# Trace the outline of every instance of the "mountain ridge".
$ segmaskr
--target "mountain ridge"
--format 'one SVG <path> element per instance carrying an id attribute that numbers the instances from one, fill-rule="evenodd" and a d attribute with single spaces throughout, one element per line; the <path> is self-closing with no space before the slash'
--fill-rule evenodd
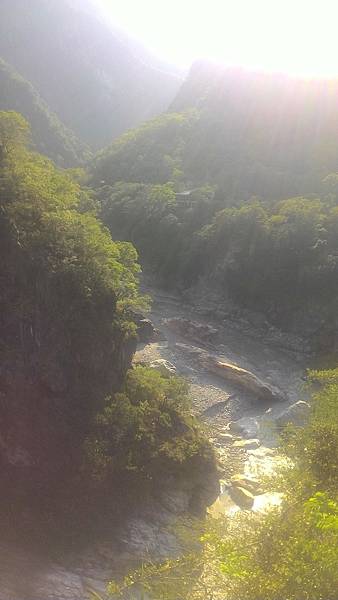
<path id="1" fill-rule="evenodd" d="M 150 60 L 143 64 L 140 46 L 128 38 L 122 31 L 112 28 L 88 2 L 79 4 L 63 0 L 59 2 L 52 0 L 32 0 L 28 6 L 17 0 L 3 0 L 0 10 L 0 55 L 34 86 L 50 108 L 66 126 L 73 130 L 79 139 L 94 149 L 103 147 L 127 129 L 167 109 L 180 84 L 180 78 L 170 73 L 149 66 Z"/>

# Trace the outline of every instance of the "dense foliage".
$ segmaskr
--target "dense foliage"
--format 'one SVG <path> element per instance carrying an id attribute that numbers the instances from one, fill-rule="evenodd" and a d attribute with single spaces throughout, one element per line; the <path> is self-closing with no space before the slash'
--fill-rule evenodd
<path id="1" fill-rule="evenodd" d="M 306 427 L 288 430 L 284 444 L 284 452 L 293 462 L 271 481 L 271 488 L 281 490 L 285 496 L 282 507 L 263 514 L 244 512 L 228 518 L 210 519 L 206 525 L 202 524 L 193 537 L 195 542 L 183 557 L 163 564 L 150 564 L 131 574 L 120 584 L 112 583 L 110 587 L 111 592 L 118 595 L 136 587 L 157 600 L 233 600 L 332 600 L 336 600 L 338 584 L 338 387 L 338 369 L 330 372 L 312 373 L 313 379 L 319 380 L 323 386 L 314 396 L 312 417 Z"/>
<path id="2" fill-rule="evenodd" d="M 52 113 L 33 86 L 16 72 L 12 67 L 0 59 L 0 110 L 5 111 L 13 110 L 22 114 L 30 123 L 32 130 L 32 140 L 37 150 L 52 159 L 60 166 L 71 166 L 78 165 L 90 156 L 88 149 L 76 139 L 74 133 L 63 125 L 56 115 Z"/>
<path id="3" fill-rule="evenodd" d="M 102 217 L 113 233 L 121 239 L 131 240 L 141 252 L 141 256 L 153 267 L 166 285 L 175 285 L 182 288 L 195 285 L 202 279 L 225 296 L 231 296 L 234 301 L 249 308 L 264 312 L 271 320 L 286 328 L 305 326 L 307 333 L 315 336 L 329 346 L 333 344 L 337 311 L 338 285 L 338 215 L 336 191 L 331 191 L 336 178 L 335 174 L 323 182 L 321 196 L 299 197 L 270 204 L 256 200 L 237 206 L 220 209 L 219 195 L 210 187 L 196 188 L 187 196 L 175 193 L 173 184 L 151 185 L 135 183 L 118 183 L 111 187 L 102 187 L 99 196 L 102 200 Z"/>
<path id="4" fill-rule="evenodd" d="M 214 462 L 213 451 L 191 414 L 187 383 L 183 380 L 173 377 L 166 378 L 154 369 L 139 366 L 129 371 L 122 389 L 107 401 L 106 407 L 96 418 L 95 429 L 87 441 L 88 465 L 97 480 L 111 480 L 117 477 L 127 477 L 139 485 L 149 483 L 157 488 L 177 477 L 193 478 L 193 474 L 204 469 L 213 468 Z"/>
<path id="5" fill-rule="evenodd" d="M 1 392 L 4 400 L 2 415 L 2 442 L 5 457 L 7 448 L 24 448 L 27 453 L 26 462 L 34 464 L 37 470 L 43 465 L 51 477 L 53 471 L 51 463 L 67 458 L 70 446 L 74 449 L 88 429 L 89 420 L 103 405 L 106 394 L 119 386 L 128 367 L 134 346 L 134 325 L 129 315 L 131 309 L 139 308 L 143 302 L 138 293 L 138 267 L 135 249 L 129 243 L 113 242 L 108 231 L 96 218 L 93 200 L 68 174 L 58 171 L 48 159 L 27 150 L 28 126 L 22 117 L 14 113 L 0 113 L 0 276 Z"/>
<path id="6" fill-rule="evenodd" d="M 103 498 L 108 486 L 110 511 L 131 481 L 156 486 L 162 481 L 168 485 L 187 474 L 191 478 L 202 469 L 215 468 L 212 449 L 189 412 L 188 390 L 185 382 L 175 378 L 165 378 L 155 371 L 140 367 L 128 371 L 136 344 L 135 312 L 146 309 L 148 300 L 139 294 L 137 257 L 135 249 L 129 242 L 112 241 L 110 233 L 96 217 L 96 205 L 91 195 L 74 180 L 71 173 L 57 170 L 49 160 L 27 149 L 30 128 L 22 116 L 12 112 L 0 112 L 0 352 L 1 362 L 0 385 L 1 420 L 0 429 L 0 479 L 10 498 L 10 512 L 14 495 L 18 516 L 22 508 L 44 509 L 53 526 L 56 512 L 65 509 L 72 519 L 79 506 L 90 508 L 89 495 Z"/>
<path id="7" fill-rule="evenodd" d="M 217 185 L 226 204 L 243 203 L 255 196 L 268 201 L 312 193 L 318 193 L 323 177 L 337 170 L 337 137 L 338 113 L 337 106 L 338 84 L 333 81 L 304 81 L 281 76 L 212 67 L 202 71 L 196 64 L 171 107 L 177 112 L 169 112 L 116 141 L 112 146 L 99 155 L 94 166 L 100 178 L 111 184 L 120 180 L 153 183 L 177 182 L 186 189 L 203 185 Z M 196 79 L 201 85 L 196 90 Z M 210 83 L 210 71 L 214 78 Z"/>
<path id="8" fill-rule="evenodd" d="M 145 260 L 155 269 L 167 286 L 191 287 L 202 281 L 210 288 L 248 308 L 263 312 L 275 323 L 323 339 L 323 345 L 333 349 L 337 339 L 337 263 L 338 251 L 337 190 L 338 148 L 336 138 L 338 113 L 336 109 L 337 87 L 334 82 L 302 82 L 281 77 L 217 70 L 201 81 L 198 69 L 186 82 L 173 106 L 184 110 L 179 113 L 170 112 L 124 135 L 109 148 L 97 156 L 91 168 L 92 181 L 102 205 L 102 217 L 113 233 L 123 239 L 132 240 Z"/>

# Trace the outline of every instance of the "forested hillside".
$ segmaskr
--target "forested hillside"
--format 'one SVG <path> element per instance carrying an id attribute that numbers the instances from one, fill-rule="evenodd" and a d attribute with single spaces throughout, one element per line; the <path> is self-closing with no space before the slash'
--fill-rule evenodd
<path id="1" fill-rule="evenodd" d="M 167 600 L 337 600 L 338 574 L 338 79 L 305 79 L 196 61 L 183 83 L 180 68 L 172 68 L 114 25 L 119 4 L 87 0 L 0 0 L 0 490 L 0 600 L 104 597 Z M 132 31 L 136 13 L 145 35 L 170 33 L 182 65 L 187 54 L 160 3 L 143 3 L 140 12 L 120 3 Z M 214 11 L 176 10 L 175 3 L 164 6 L 182 25 L 183 41 L 195 45 L 199 21 Z M 213 28 L 205 39 L 211 51 Z M 192 38 L 184 25 L 195 28 Z"/>
<path id="2" fill-rule="evenodd" d="M 197 63 L 193 68 L 172 106 L 173 112 L 145 125 L 139 130 L 122 138 L 103 155 L 98 163 L 101 173 L 109 181 L 123 180 L 123 173 L 115 170 L 120 161 L 131 174 L 130 180 L 163 183 L 169 180 L 181 183 L 188 187 L 207 184 L 217 185 L 227 203 L 241 203 L 255 196 L 269 201 L 306 193 L 318 193 L 323 177 L 337 168 L 337 147 L 338 113 L 337 107 L 338 85 L 336 81 L 294 79 L 284 76 L 218 68 Z"/>
<path id="3" fill-rule="evenodd" d="M 29 129 L 25 120 L 14 112 L 0 112 L 0 309 L 0 353 L 1 357 L 0 388 L 1 415 L 0 446 L 1 483 L 4 494 L 0 516 L 16 507 L 15 518 L 36 510 L 40 524 L 50 516 L 52 526 L 57 528 L 57 512 L 65 510 L 71 520 L 73 507 L 81 506 L 83 494 L 89 508 L 88 494 L 119 488 L 109 497 L 112 508 L 132 478 L 144 486 L 151 486 L 155 473 L 157 485 L 163 475 L 177 477 L 184 471 L 213 465 L 213 454 L 210 446 L 188 413 L 187 385 L 182 381 L 163 378 L 156 372 L 140 368 L 127 375 L 136 345 L 135 311 L 145 308 L 147 301 L 139 295 L 137 254 L 132 245 L 125 242 L 113 242 L 108 231 L 97 218 L 94 201 L 89 193 L 74 182 L 69 174 L 57 170 L 48 159 L 27 149 Z"/>
<path id="4" fill-rule="evenodd" d="M 337 239 L 338 85 L 335 81 L 295 80 L 280 76 L 210 67 L 202 64 L 195 66 L 173 105 L 178 112 L 170 112 L 124 135 L 106 150 L 98 155 L 92 167 L 93 187 L 98 187 L 105 221 L 118 236 L 132 240 L 168 285 L 191 286 L 206 277 L 213 288 L 246 307 L 264 312 L 271 320 L 287 328 L 300 327 L 334 345 L 337 309 L 338 253 Z"/>
<path id="5" fill-rule="evenodd" d="M 172 101 L 180 85 L 180 77 L 170 71 L 168 67 L 151 58 L 145 51 L 122 32 L 114 29 L 100 18 L 99 8 L 89 0 L 80 1 L 68 0 L 32 0 L 25 2 L 18 0 L 2 0 L 0 8 L 0 56 L 10 64 L 28 81 L 33 85 L 49 107 L 69 129 L 73 130 L 80 140 L 96 149 L 111 143 L 112 139 L 127 129 L 165 110 Z"/>
<path id="6" fill-rule="evenodd" d="M 37 150 L 53 159 L 60 166 L 76 166 L 84 162 L 90 155 L 89 149 L 76 138 L 75 134 L 64 126 L 56 115 L 52 113 L 33 86 L 16 72 L 12 67 L 0 59 L 0 110 L 7 111 L 11 110 L 19 112 L 29 121 L 32 131 L 32 140 Z"/>

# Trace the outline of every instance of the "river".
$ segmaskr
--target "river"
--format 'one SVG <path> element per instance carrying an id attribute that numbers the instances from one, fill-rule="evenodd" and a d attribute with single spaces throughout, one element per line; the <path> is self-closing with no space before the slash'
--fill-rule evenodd
<path id="1" fill-rule="evenodd" d="M 161 333 L 158 340 L 146 345 L 140 345 L 135 357 L 135 362 L 168 361 L 179 375 L 186 377 L 190 381 L 193 412 L 203 419 L 223 465 L 225 480 L 242 470 L 251 476 L 261 463 L 265 469 L 274 462 L 274 438 L 263 436 L 262 431 L 251 437 L 257 437 L 256 447 L 247 449 L 234 444 L 237 438 L 230 438 L 229 423 L 244 418 L 273 420 L 275 413 L 294 403 L 303 395 L 304 375 L 307 359 L 302 348 L 302 342 L 293 340 L 259 323 L 254 328 L 249 320 L 233 319 L 219 314 L 213 305 L 204 306 L 183 301 L 181 297 L 152 288 L 153 304 L 150 318 Z M 37 549 L 30 547 L 29 540 L 0 544 L 0 600 L 83 600 L 90 597 L 89 589 L 93 589 L 103 594 L 112 571 L 128 562 L 128 530 L 124 544 L 109 539 L 84 549 L 78 554 L 51 559 Z M 255 396 L 222 379 L 203 368 L 199 359 L 202 350 L 255 373 L 258 377 L 276 386 L 285 394 L 286 400 L 279 407 L 258 401 Z M 134 553 L 137 553 L 137 539 L 145 536 L 146 523 L 136 520 L 134 524 Z M 237 508 L 224 493 L 219 498 L 217 510 L 228 511 Z M 165 545 L 167 539 L 160 530 L 154 543 Z M 260 510 L 262 502 L 258 501 L 256 508 Z M 136 527 L 142 527 L 137 538 L 138 532 Z M 188 325 L 189 331 L 183 332 Z"/>

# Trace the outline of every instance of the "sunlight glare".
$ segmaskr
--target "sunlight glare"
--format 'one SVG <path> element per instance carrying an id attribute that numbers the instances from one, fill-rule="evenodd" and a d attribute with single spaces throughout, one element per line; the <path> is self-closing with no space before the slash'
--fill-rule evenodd
<path id="1" fill-rule="evenodd" d="M 338 76 L 338 39 L 337 32 L 338 4 L 337 0 L 245 0 L 171 0 L 170 2 L 161 0 L 97 0 L 104 4 L 106 12 L 112 21 L 140 40 L 161 58 L 186 68 L 197 58 L 207 58 L 229 65 L 240 65 L 245 67 L 284 72 L 292 74 L 308 76 Z"/>

